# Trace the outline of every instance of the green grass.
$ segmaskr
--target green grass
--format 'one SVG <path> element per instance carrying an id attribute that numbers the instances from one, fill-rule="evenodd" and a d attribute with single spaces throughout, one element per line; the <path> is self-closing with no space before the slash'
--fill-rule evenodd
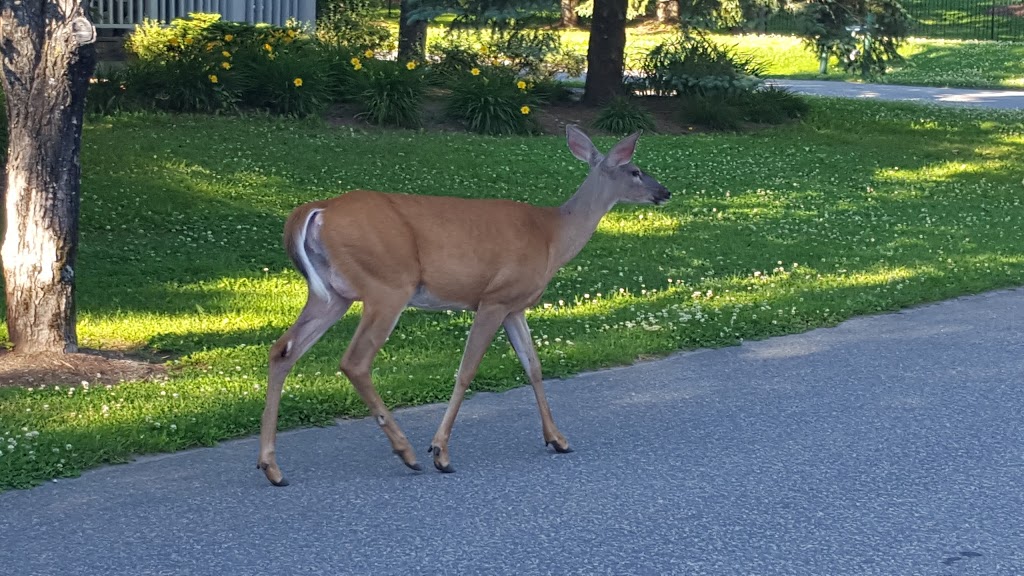
<path id="1" fill-rule="evenodd" d="M 948 87 L 997 88 L 1019 89 L 1024 86 L 1024 43 L 921 39 L 912 37 L 899 51 L 906 61 L 893 67 L 888 73 L 870 80 L 879 83 Z M 839 68 L 831 67 L 828 76 L 818 76 L 818 62 L 796 36 L 747 35 L 743 36 L 716 36 L 721 43 L 734 46 L 741 52 L 755 54 L 765 62 L 766 76 L 780 78 L 861 81 L 859 76 L 844 73 Z"/>
<path id="2" fill-rule="evenodd" d="M 643 136 L 635 160 L 676 193 L 665 208 L 619 207 L 608 216 L 582 254 L 556 276 L 530 320 L 548 379 L 688 348 L 724 345 L 835 324 L 846 318 L 1024 282 L 1024 209 L 1021 197 L 1024 114 L 819 100 L 805 124 L 741 135 Z M 418 193 L 512 198 L 549 206 L 562 202 L 584 178 L 585 167 L 571 156 L 562 137 L 491 137 L 405 132 L 364 134 L 308 122 L 254 118 L 145 116 L 88 121 L 84 134 L 81 245 L 77 274 L 81 345 L 158 351 L 179 357 L 169 382 L 71 388 L 0 389 L 0 484 L 0 489 L 23 487 L 143 453 L 181 449 L 257 432 L 263 401 L 267 348 L 296 318 L 306 290 L 281 249 L 282 222 L 293 205 L 359 187 Z M 447 400 L 471 315 L 408 311 L 376 362 L 373 379 L 390 407 Z M 287 383 L 281 414 L 283 427 L 329 424 L 337 416 L 363 416 L 366 409 L 343 377 L 336 375 L 338 360 L 360 314 L 357 306 L 300 362 Z M 505 338 L 499 338 L 485 358 L 473 390 L 500 390 L 526 383 L 521 369 Z M 384 436 L 366 448 L 388 458 Z M 604 150 L 614 139 L 596 139 Z"/>

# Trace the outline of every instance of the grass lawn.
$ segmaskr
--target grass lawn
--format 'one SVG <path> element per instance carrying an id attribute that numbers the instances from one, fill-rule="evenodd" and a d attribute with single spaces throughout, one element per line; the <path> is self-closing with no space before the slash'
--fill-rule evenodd
<path id="1" fill-rule="evenodd" d="M 804 124 L 740 135 L 644 136 L 635 159 L 676 194 L 666 208 L 619 207 L 607 217 L 584 252 L 557 275 L 530 320 L 548 379 L 694 347 L 718 346 L 834 324 L 846 318 L 1024 282 L 1024 208 L 1021 197 L 1024 114 L 823 100 Z M 0 489 L 22 487 L 142 453 L 175 450 L 256 432 L 263 403 L 267 349 L 297 316 L 306 290 L 281 249 L 282 222 L 293 205 L 360 187 L 426 194 L 501 197 L 554 206 L 569 196 L 586 173 L 558 137 L 496 139 L 459 134 L 361 133 L 311 122 L 250 118 L 143 115 L 90 120 L 85 128 L 78 306 L 82 346 L 155 351 L 177 357 L 169 381 L 69 388 L 0 389 Z M 391 407 L 447 400 L 471 316 L 408 311 L 374 366 L 375 382 Z M 360 314 L 357 306 L 299 363 L 287 383 L 281 414 L 283 427 L 329 424 L 337 416 L 363 416 L 366 409 L 344 378 L 336 375 L 339 358 Z M 507 341 L 500 337 L 484 359 L 474 390 L 500 390 L 526 383 Z M 365 448 L 390 458 L 385 437 Z M 598 138 L 604 150 L 613 139 Z"/>

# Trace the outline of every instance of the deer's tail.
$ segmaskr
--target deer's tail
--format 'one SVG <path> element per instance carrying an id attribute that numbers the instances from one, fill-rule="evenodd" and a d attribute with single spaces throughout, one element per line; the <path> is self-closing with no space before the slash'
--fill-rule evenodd
<path id="1" fill-rule="evenodd" d="M 331 291 L 324 275 L 327 259 L 318 240 L 321 221 L 320 213 L 325 209 L 316 203 L 302 206 L 293 211 L 286 222 L 284 239 L 286 251 L 296 268 L 306 280 L 311 292 L 328 303 L 331 299 Z"/>

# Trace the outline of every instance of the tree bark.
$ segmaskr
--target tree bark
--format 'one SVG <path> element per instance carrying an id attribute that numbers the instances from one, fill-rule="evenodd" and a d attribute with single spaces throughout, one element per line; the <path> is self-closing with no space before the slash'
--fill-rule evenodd
<path id="1" fill-rule="evenodd" d="M 566 28 L 575 28 L 578 24 L 578 19 L 576 11 L 578 3 L 578 0 L 561 0 L 561 27 Z"/>
<path id="2" fill-rule="evenodd" d="M 400 7 L 398 51 L 398 60 L 403 61 L 413 60 L 424 61 L 426 51 L 427 21 L 423 20 L 411 20 L 409 16 L 410 7 L 410 0 L 401 0 Z"/>
<path id="3" fill-rule="evenodd" d="M 594 0 L 594 8 L 588 47 L 588 65 L 584 96 L 584 102 L 590 105 L 603 105 L 616 96 L 624 93 L 623 80 L 626 14 L 627 0 Z"/>
<path id="4" fill-rule="evenodd" d="M 5 231 L 0 255 L 3 265 L 8 333 L 16 353 L 77 352 L 75 297 L 75 266 L 77 254 L 81 172 L 79 158 L 86 91 L 96 64 L 95 51 L 88 34 L 96 32 L 86 18 L 86 4 L 78 0 L 0 0 L 0 52 L 9 126 L 5 184 Z"/>

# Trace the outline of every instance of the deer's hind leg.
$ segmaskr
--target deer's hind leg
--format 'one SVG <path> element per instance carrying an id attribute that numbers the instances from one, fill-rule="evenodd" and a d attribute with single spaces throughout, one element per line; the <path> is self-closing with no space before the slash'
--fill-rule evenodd
<path id="1" fill-rule="evenodd" d="M 271 348 L 269 356 L 268 383 L 265 407 L 261 421 L 260 452 L 257 466 L 262 469 L 270 482 L 276 486 L 284 486 L 288 484 L 276 462 L 275 450 L 278 415 L 284 381 L 294 365 L 323 335 L 332 326 L 344 315 L 353 302 L 334 294 L 329 302 L 310 291 L 307 301 L 297 320 Z"/>
<path id="2" fill-rule="evenodd" d="M 356 331 L 341 361 L 341 370 L 345 374 L 369 409 L 372 416 L 390 441 L 394 453 L 398 455 L 408 467 L 418 471 L 422 469 L 406 436 L 382 401 L 371 380 L 371 371 L 373 360 L 391 333 L 412 294 L 397 291 L 386 293 L 375 293 L 373 298 L 364 300 L 363 315 Z"/>

